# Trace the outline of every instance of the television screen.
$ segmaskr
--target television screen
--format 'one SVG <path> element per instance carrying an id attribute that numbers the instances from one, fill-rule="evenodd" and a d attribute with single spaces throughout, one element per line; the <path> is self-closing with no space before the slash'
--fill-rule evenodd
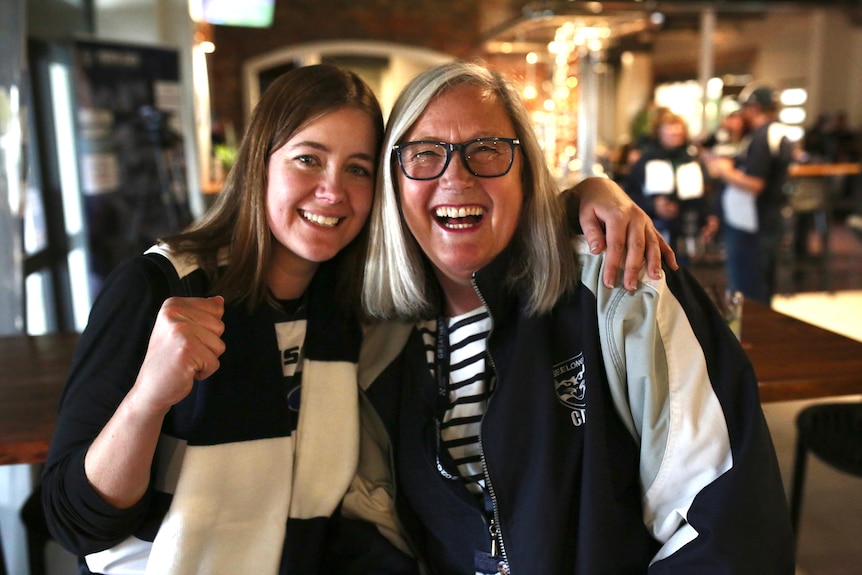
<path id="1" fill-rule="evenodd" d="M 271 26 L 273 21 L 275 0 L 245 0 L 241 2 L 234 0 L 203 0 L 203 21 L 216 25 L 265 28 Z"/>

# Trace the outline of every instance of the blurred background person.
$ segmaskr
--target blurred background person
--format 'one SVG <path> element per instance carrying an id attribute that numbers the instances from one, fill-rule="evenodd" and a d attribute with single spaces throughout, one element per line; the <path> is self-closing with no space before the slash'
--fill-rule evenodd
<path id="1" fill-rule="evenodd" d="M 782 208 L 785 203 L 783 187 L 794 151 L 793 143 L 786 137 L 784 126 L 777 121 L 777 101 L 775 92 L 770 87 L 762 86 L 744 90 L 739 96 L 748 135 L 735 158 L 711 157 L 709 161 L 709 172 L 726 185 L 722 195 L 723 235 L 726 252 L 725 265 L 728 289 L 743 292 L 743 296 L 769 304 L 775 289 L 777 260 L 783 229 Z"/>
<path id="2" fill-rule="evenodd" d="M 700 156 L 703 162 L 708 163 L 712 157 L 733 158 L 739 153 L 744 142 L 747 131 L 742 111 L 737 108 L 727 113 L 721 118 L 718 129 L 703 139 L 700 143 Z M 725 185 L 722 180 L 714 177 L 707 171 L 706 176 L 710 183 L 711 195 L 710 204 L 712 213 L 718 218 L 719 227 L 713 238 L 713 246 L 720 246 L 723 242 L 720 223 L 723 219 L 721 204 Z"/>
<path id="3" fill-rule="evenodd" d="M 627 193 L 650 215 L 667 242 L 676 250 L 679 263 L 686 266 L 697 252 L 703 241 L 709 241 L 718 229 L 719 221 L 713 212 L 710 200 L 710 191 L 705 168 L 698 157 L 697 150 L 689 138 L 687 124 L 681 116 L 666 110 L 659 115 L 653 131 L 654 144 L 643 149 L 640 158 L 633 164 L 623 185 Z"/>
<path id="4" fill-rule="evenodd" d="M 723 157 L 733 157 L 738 153 L 741 145 L 746 134 L 746 126 L 741 109 L 737 109 L 728 113 L 722 117 L 719 126 L 717 130 L 703 139 L 700 145 L 701 149 L 706 151 L 713 155 Z"/>

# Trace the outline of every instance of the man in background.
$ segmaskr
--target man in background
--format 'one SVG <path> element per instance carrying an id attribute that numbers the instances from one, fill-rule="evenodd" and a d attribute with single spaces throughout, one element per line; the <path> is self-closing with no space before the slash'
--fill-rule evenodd
<path id="1" fill-rule="evenodd" d="M 740 103 L 749 138 L 735 158 L 712 157 L 708 160 L 709 170 L 712 176 L 727 184 L 722 199 L 723 235 L 725 241 L 728 290 L 742 291 L 747 298 L 769 303 L 775 291 L 777 260 L 783 225 L 781 210 L 784 203 L 783 185 L 786 179 L 788 167 L 793 155 L 793 144 L 786 136 L 785 126 L 777 122 L 777 102 L 775 92 L 769 87 L 762 86 L 744 90 L 740 95 Z"/>

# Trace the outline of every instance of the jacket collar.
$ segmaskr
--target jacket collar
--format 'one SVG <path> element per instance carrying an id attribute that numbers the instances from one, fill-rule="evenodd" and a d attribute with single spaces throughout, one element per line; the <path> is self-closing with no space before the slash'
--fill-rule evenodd
<path id="1" fill-rule="evenodd" d="M 514 274 L 513 270 L 518 251 L 511 242 L 491 263 L 474 273 L 473 280 L 474 286 L 478 289 L 480 297 L 489 309 L 492 317 L 498 320 L 511 312 L 511 308 L 518 303 L 519 299 L 518 289 L 513 280 Z"/>

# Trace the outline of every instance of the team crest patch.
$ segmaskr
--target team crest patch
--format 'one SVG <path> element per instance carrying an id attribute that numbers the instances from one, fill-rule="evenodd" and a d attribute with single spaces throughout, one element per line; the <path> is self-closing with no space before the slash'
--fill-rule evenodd
<path id="1" fill-rule="evenodd" d="M 554 365 L 553 372 L 556 393 L 560 402 L 571 410 L 572 423 L 576 426 L 580 426 L 585 423 L 586 407 L 586 387 L 584 355 L 581 353 L 574 357 Z"/>

